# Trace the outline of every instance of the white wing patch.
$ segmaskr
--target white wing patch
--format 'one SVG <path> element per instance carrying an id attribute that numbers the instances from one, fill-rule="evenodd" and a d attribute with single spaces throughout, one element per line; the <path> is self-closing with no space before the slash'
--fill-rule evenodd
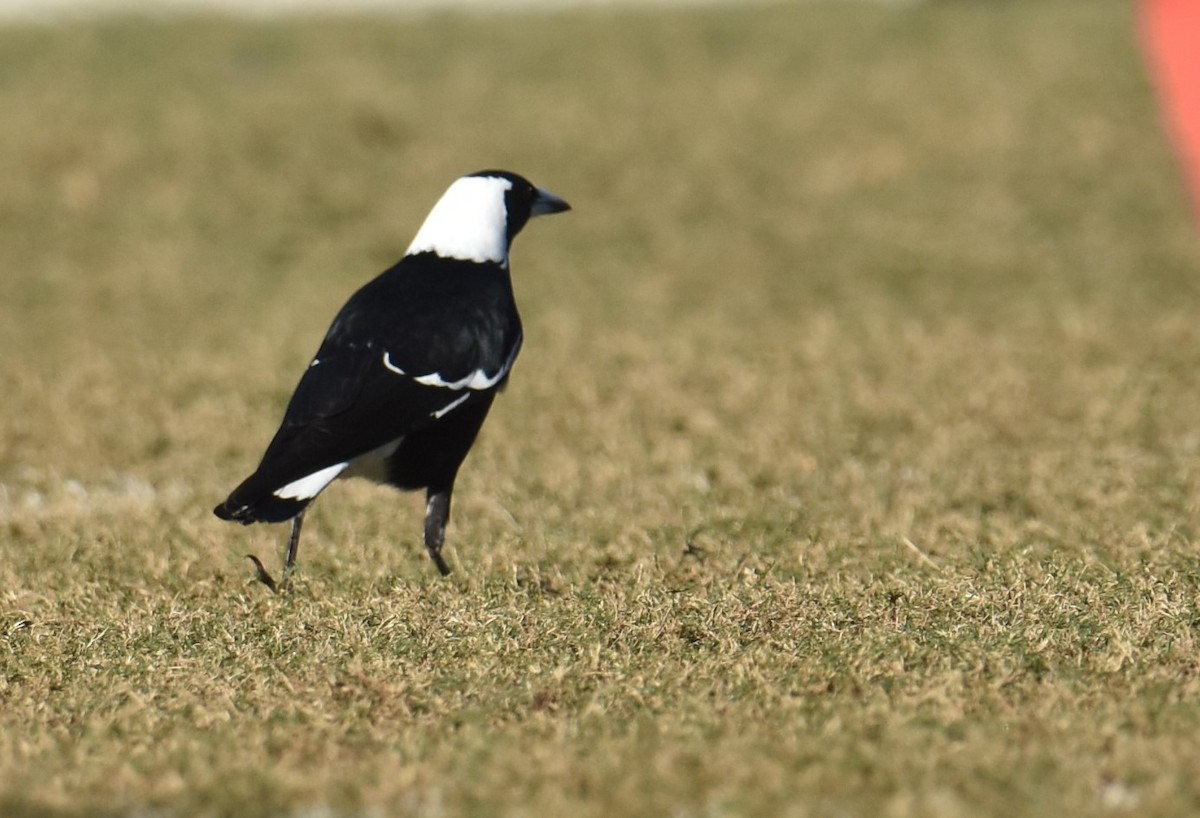
<path id="1" fill-rule="evenodd" d="M 434 419 L 439 419 L 460 405 L 470 397 L 470 393 L 463 395 L 456 399 L 446 406 L 439 410 L 432 412 L 431 415 Z"/>
<path id="2" fill-rule="evenodd" d="M 292 482 L 273 492 L 274 496 L 281 499 L 300 500 L 309 500 L 316 496 L 344 470 L 348 467 L 349 463 L 343 462 L 325 468 Z"/>
<path id="3" fill-rule="evenodd" d="M 344 478 L 353 477 L 361 477 L 377 483 L 387 483 L 387 461 L 395 452 L 404 438 L 400 437 L 395 439 L 353 459 L 349 464 L 349 468 L 340 475 Z"/>

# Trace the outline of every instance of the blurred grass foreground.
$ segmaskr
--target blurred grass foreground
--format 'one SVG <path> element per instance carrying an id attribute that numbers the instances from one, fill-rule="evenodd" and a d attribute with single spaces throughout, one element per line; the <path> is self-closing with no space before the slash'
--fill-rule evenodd
<path id="1" fill-rule="evenodd" d="M 905 5 L 850 3 L 262 20 L 110 18 L 0 29 L 0 815 L 609 815 L 974 816 L 1193 815 L 1200 809 L 1197 531 L 1200 524 L 1200 257 L 1134 44 L 1129 8 L 1111 2 L 945 2 Z M 333 486 L 311 513 L 295 593 L 275 598 L 253 582 L 247 551 L 275 564 L 285 530 L 221 525 L 208 511 L 253 466 L 333 312 L 357 286 L 394 261 L 449 180 L 485 166 L 518 170 L 576 205 L 568 218 L 532 225 L 514 250 L 514 279 L 526 326 L 526 347 L 460 480 L 449 538 L 454 578 L 438 579 L 419 548 L 420 499 L 350 482 Z"/>

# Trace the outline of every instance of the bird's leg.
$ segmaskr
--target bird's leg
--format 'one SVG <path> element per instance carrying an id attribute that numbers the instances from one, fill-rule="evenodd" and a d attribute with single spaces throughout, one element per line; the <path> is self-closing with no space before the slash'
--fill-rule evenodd
<path id="1" fill-rule="evenodd" d="M 265 568 L 257 556 L 250 554 L 245 555 L 254 563 L 256 569 L 257 579 L 275 593 L 286 591 L 290 588 L 290 575 L 294 567 L 295 559 L 298 548 L 298 541 L 304 515 L 304 509 L 293 518 L 285 560 L 280 579 L 277 583 Z"/>
<path id="2" fill-rule="evenodd" d="M 283 568 L 279 585 L 284 588 L 288 586 L 291 574 L 294 568 L 298 547 L 299 538 L 306 509 L 302 509 L 293 519 Z"/>
<path id="3" fill-rule="evenodd" d="M 427 499 L 424 529 L 424 543 L 427 551 L 442 576 L 450 575 L 451 571 L 441 555 L 441 550 L 444 544 L 445 529 L 449 516 L 452 487 L 436 490 L 431 487 L 427 492 Z"/>

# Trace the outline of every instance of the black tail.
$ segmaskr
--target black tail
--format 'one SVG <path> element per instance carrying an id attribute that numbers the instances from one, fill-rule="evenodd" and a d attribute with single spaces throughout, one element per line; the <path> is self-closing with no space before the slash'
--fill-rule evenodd
<path id="1" fill-rule="evenodd" d="M 286 521 L 294 517 L 306 508 L 312 499 L 288 499 L 280 498 L 258 485 L 256 479 L 257 475 L 253 475 L 234 490 L 226 500 L 213 509 L 213 513 L 222 520 L 235 521 L 247 525 L 258 522 L 269 523 L 277 523 Z"/>

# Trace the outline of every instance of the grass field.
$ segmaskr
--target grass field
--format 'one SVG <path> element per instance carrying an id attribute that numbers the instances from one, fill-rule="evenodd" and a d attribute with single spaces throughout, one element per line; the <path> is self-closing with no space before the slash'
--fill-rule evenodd
<path id="1" fill-rule="evenodd" d="M 889 6 L 841 3 L 511 16 L 257 22 L 116 20 L 0 29 L 0 811 L 4 816 L 977 816 L 1192 815 L 1200 811 L 1200 253 L 1136 52 L 1126 3 L 1050 1 Z M 526 348 L 458 482 L 448 581 L 439 578 L 419 546 L 421 499 L 347 481 L 331 488 L 310 514 L 293 594 L 275 597 L 253 581 L 248 551 L 277 567 L 285 528 L 221 525 L 209 509 L 254 466 L 304 365 L 343 298 L 400 254 L 428 208 L 454 176 L 491 165 L 516 170 L 573 202 L 572 215 L 531 225 L 514 248 L 514 278 L 526 325 Z"/>

